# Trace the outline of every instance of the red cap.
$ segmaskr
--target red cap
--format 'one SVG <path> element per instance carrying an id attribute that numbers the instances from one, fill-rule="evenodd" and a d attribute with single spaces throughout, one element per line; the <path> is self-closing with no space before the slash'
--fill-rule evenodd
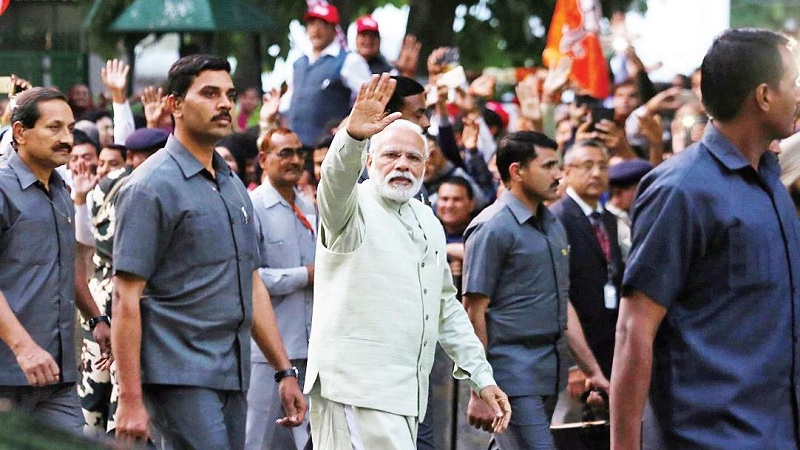
<path id="1" fill-rule="evenodd" d="M 491 101 L 486 103 L 485 107 L 490 110 L 496 113 L 500 118 L 502 122 L 504 128 L 508 128 L 509 119 L 509 115 L 502 106 L 499 102 Z"/>
<path id="2" fill-rule="evenodd" d="M 312 18 L 319 18 L 330 24 L 335 25 L 339 25 L 339 14 L 338 10 L 335 6 L 327 4 L 317 4 L 307 11 L 304 16 L 304 21 L 307 21 Z"/>
<path id="3" fill-rule="evenodd" d="M 374 32 L 379 33 L 379 28 L 378 24 L 370 15 L 366 15 L 361 17 L 356 21 L 357 33 L 366 32 Z"/>

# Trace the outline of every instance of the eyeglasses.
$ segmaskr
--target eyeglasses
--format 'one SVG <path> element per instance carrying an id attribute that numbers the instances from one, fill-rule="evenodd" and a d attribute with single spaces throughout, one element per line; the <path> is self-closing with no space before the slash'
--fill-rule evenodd
<path id="1" fill-rule="evenodd" d="M 602 162 L 586 161 L 582 163 L 577 163 L 569 164 L 570 167 L 573 167 L 586 172 L 592 172 L 596 168 L 601 172 L 606 172 L 610 169 L 608 163 Z"/>
<path id="2" fill-rule="evenodd" d="M 412 152 L 405 152 L 390 150 L 388 150 L 381 153 L 379 157 L 393 163 L 397 161 L 402 157 L 405 156 L 411 166 L 420 166 L 425 163 L 425 159 L 420 153 Z"/>
<path id="3" fill-rule="evenodd" d="M 310 149 L 306 147 L 298 147 L 296 148 L 283 148 L 276 152 L 273 152 L 278 158 L 283 159 L 288 159 L 296 156 L 302 160 L 305 160 L 310 154 Z"/>

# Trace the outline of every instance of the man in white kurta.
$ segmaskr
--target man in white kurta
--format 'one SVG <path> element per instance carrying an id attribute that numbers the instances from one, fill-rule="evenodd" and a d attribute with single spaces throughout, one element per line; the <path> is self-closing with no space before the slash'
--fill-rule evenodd
<path id="1" fill-rule="evenodd" d="M 399 112 L 384 117 L 383 111 L 396 83 L 386 75 L 374 77 L 361 88 L 346 127 L 337 134 L 324 161 L 318 192 L 320 227 L 316 256 L 314 306 L 305 389 L 311 396 L 312 435 L 315 447 L 329 449 L 415 449 L 416 427 L 425 414 L 429 377 L 437 340 L 456 364 L 454 377 L 466 380 L 497 413 L 496 430 L 505 430 L 511 413 L 506 395 L 496 386 L 489 363 L 461 304 L 457 300 L 446 256 L 444 231 L 428 206 L 410 198 L 419 190 L 428 150 L 418 126 L 399 119 Z M 360 185 L 356 183 L 367 162 L 371 178 Z M 372 149 L 368 157 L 366 151 L 369 137 Z"/>

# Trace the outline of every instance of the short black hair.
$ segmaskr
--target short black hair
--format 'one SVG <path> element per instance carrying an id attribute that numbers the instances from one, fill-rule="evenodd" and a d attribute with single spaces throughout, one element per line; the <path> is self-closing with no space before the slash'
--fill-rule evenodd
<path id="1" fill-rule="evenodd" d="M 103 118 L 107 117 L 113 120 L 111 112 L 109 110 L 101 108 L 95 108 L 90 110 L 83 114 L 83 118 L 90 121 L 95 123 L 99 120 Z"/>
<path id="2" fill-rule="evenodd" d="M 324 148 L 328 148 L 331 146 L 334 136 L 329 134 L 325 135 L 324 135 L 317 140 L 312 147 L 313 150 Z"/>
<path id="3" fill-rule="evenodd" d="M 108 149 L 116 151 L 120 153 L 122 157 L 123 160 L 126 159 L 127 153 L 127 148 L 123 145 L 113 144 L 111 145 L 107 145 L 102 147 L 101 152 L 103 148 L 104 149 Z"/>
<path id="4" fill-rule="evenodd" d="M 705 56 L 701 66 L 701 83 L 702 101 L 710 116 L 721 121 L 731 120 L 739 114 L 746 97 L 760 84 L 765 83 L 777 87 L 784 72 L 783 63 L 779 48 L 788 46 L 790 40 L 779 34 L 768 30 L 744 28 L 727 30 L 717 37 Z"/>
<path id="5" fill-rule="evenodd" d="M 72 132 L 73 136 L 73 147 L 78 145 L 89 144 L 95 148 L 95 152 L 98 156 L 101 150 L 99 143 L 93 139 L 85 132 L 79 129 L 75 128 Z"/>
<path id="6" fill-rule="evenodd" d="M 460 176 L 451 176 L 444 179 L 439 185 L 439 189 L 446 184 L 450 184 L 460 186 L 464 188 L 468 198 L 474 201 L 474 191 L 472 186 L 468 180 Z"/>
<path id="7" fill-rule="evenodd" d="M 421 84 L 412 78 L 397 75 L 399 76 L 392 76 L 391 78 L 396 80 L 397 82 L 395 89 L 391 97 L 386 106 L 385 111 L 386 113 L 398 112 L 404 107 L 404 98 L 423 93 L 425 89 Z"/>
<path id="8" fill-rule="evenodd" d="M 223 70 L 230 73 L 231 69 L 230 65 L 226 59 L 220 58 L 212 55 L 202 54 L 193 54 L 181 58 L 173 64 L 169 70 L 166 85 L 166 89 L 167 95 L 174 95 L 177 97 L 184 97 L 196 77 L 202 72 L 208 70 Z"/>
<path id="9" fill-rule="evenodd" d="M 10 118 L 10 123 L 21 122 L 25 128 L 32 128 L 39 119 L 41 115 L 38 105 L 44 102 L 56 100 L 67 102 L 66 96 L 62 93 L 53 89 L 41 87 L 35 87 L 18 94 L 14 97 L 16 103 L 12 111 Z"/>
<path id="10" fill-rule="evenodd" d="M 498 146 L 496 156 L 496 164 L 502 180 L 504 183 L 510 181 L 510 173 L 509 168 L 512 163 L 519 163 L 523 166 L 537 157 L 536 146 L 555 150 L 557 149 L 557 143 L 553 140 L 542 133 L 531 131 L 520 131 L 509 134 L 502 138 Z"/>

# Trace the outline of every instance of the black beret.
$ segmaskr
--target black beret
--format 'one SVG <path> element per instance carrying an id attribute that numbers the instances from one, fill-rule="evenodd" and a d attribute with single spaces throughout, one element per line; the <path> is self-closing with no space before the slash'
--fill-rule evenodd
<path id="1" fill-rule="evenodd" d="M 635 184 L 639 182 L 643 176 L 647 174 L 653 167 L 649 162 L 641 159 L 628 159 L 614 165 L 609 168 L 609 182 L 611 186 L 626 186 Z"/>
<path id="2" fill-rule="evenodd" d="M 128 151 L 139 152 L 146 151 L 152 153 L 164 147 L 169 136 L 168 132 L 159 128 L 141 128 L 136 130 L 126 138 L 125 146 Z"/>

